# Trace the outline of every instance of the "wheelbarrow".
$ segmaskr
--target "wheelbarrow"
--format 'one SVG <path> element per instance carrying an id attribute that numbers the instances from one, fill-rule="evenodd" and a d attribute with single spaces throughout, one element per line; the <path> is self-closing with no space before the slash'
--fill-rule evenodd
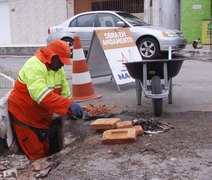
<path id="1" fill-rule="evenodd" d="M 131 77 L 135 79 L 136 87 L 136 92 L 138 105 L 141 105 L 142 92 L 144 93 L 145 97 L 150 98 L 152 98 L 153 108 L 154 115 L 158 117 L 162 115 L 163 105 L 163 98 L 167 97 L 168 95 L 168 100 L 169 104 L 172 104 L 172 78 L 176 76 L 179 72 L 184 60 L 185 59 L 170 59 L 172 60 L 164 59 L 160 59 L 158 60 L 144 60 L 137 62 L 130 62 L 124 63 Z"/>

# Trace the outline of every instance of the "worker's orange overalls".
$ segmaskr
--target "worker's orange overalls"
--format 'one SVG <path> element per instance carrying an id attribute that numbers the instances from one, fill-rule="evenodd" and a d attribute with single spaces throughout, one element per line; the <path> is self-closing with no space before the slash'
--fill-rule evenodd
<path id="1" fill-rule="evenodd" d="M 8 99 L 8 110 L 11 116 L 12 124 L 19 144 L 24 152 L 30 160 L 44 157 L 48 155 L 48 151 L 49 145 L 47 136 L 49 125 L 52 119 L 53 112 L 64 115 L 68 114 L 68 109 L 72 102 L 71 96 L 64 70 L 62 68 L 57 71 L 53 71 L 47 68 L 45 64 L 46 62 L 50 62 L 52 57 L 49 51 L 45 49 L 38 50 L 33 57 L 28 60 L 24 65 L 20 71 L 18 79 L 15 82 L 14 88 L 11 93 Z M 39 137 L 39 132 L 40 134 L 40 140 Z"/>

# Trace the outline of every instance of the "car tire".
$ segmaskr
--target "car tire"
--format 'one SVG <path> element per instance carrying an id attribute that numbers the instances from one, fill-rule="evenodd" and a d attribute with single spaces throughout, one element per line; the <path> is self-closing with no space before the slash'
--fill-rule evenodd
<path id="1" fill-rule="evenodd" d="M 143 59 L 154 59 L 158 57 L 160 51 L 159 46 L 159 45 L 156 39 L 152 38 L 144 38 L 140 40 L 137 45 L 138 47 L 138 49 Z"/>
<path id="2" fill-rule="evenodd" d="M 62 40 L 68 43 L 71 51 L 70 57 L 73 58 L 73 39 L 69 38 L 63 38 Z"/>

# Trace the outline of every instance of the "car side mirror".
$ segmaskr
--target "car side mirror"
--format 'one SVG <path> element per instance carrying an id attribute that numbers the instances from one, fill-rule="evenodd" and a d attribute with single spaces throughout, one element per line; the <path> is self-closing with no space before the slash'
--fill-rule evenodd
<path id="1" fill-rule="evenodd" d="M 117 27 L 125 27 L 125 23 L 120 21 L 121 22 L 117 22 Z"/>

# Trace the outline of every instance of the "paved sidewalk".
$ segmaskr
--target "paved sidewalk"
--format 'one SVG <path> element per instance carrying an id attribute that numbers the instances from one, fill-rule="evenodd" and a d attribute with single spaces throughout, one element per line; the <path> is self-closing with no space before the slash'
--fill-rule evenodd
<path id="1" fill-rule="evenodd" d="M 200 49 L 194 49 L 191 44 L 187 44 L 185 49 L 181 51 L 180 52 L 184 53 L 182 54 L 188 57 L 199 57 L 201 56 L 210 57 L 211 59 L 212 55 L 212 45 L 202 45 L 204 46 Z"/>

